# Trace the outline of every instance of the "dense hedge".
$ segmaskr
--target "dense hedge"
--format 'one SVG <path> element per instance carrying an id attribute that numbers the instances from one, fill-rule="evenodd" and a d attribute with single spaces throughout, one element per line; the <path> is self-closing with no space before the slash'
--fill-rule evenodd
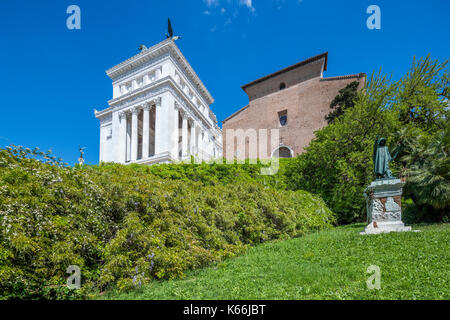
<path id="1" fill-rule="evenodd" d="M 35 150 L 19 148 L 0 149 L 0 298 L 67 298 L 116 287 L 123 290 L 137 286 L 153 279 L 168 279 L 182 276 L 185 270 L 200 267 L 241 252 L 249 246 L 270 240 L 299 236 L 307 232 L 329 227 L 334 221 L 334 216 L 322 200 L 302 191 L 283 191 L 268 187 L 259 181 L 248 179 L 226 183 L 209 183 L 205 180 L 175 179 L 162 178 L 148 172 L 157 168 L 110 165 L 95 167 L 67 167 L 48 155 Z M 76 292 L 66 289 L 66 268 L 70 265 L 79 265 L 82 275 L 82 289 Z"/>
<path id="2" fill-rule="evenodd" d="M 261 175 L 261 169 L 268 166 L 258 162 L 254 164 L 250 164 L 248 159 L 243 163 L 226 164 L 226 160 L 222 159 L 216 163 L 208 164 L 209 163 L 195 164 L 180 164 L 176 165 L 168 164 L 163 164 L 156 166 L 144 166 L 131 164 L 130 167 L 136 170 L 152 174 L 165 179 L 170 179 L 186 181 L 198 181 L 205 185 L 212 185 L 236 183 L 240 182 L 263 183 L 264 185 L 274 187 L 278 189 L 286 189 L 286 184 L 284 172 L 287 165 L 295 159 L 279 159 L 279 167 L 277 173 L 273 175 Z M 107 167 L 111 164 L 101 164 L 100 167 L 103 168 Z"/>

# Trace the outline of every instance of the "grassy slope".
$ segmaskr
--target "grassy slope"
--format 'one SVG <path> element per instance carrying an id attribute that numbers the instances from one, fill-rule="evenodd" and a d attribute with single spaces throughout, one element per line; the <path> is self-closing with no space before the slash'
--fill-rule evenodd
<path id="1" fill-rule="evenodd" d="M 363 223 L 322 232 L 291 240 L 268 243 L 249 250 L 247 254 L 204 269 L 189 272 L 186 278 L 172 281 L 156 281 L 138 290 L 125 294 L 110 294 L 102 297 L 109 299 L 450 299 L 450 290 L 448 282 L 450 266 L 449 247 L 450 224 L 426 226 L 418 227 L 423 232 L 395 233 L 380 235 L 361 236 L 357 233 L 363 229 Z M 381 269 L 381 290 L 367 290 L 366 281 L 370 275 L 365 271 L 369 265 L 378 265 Z"/>

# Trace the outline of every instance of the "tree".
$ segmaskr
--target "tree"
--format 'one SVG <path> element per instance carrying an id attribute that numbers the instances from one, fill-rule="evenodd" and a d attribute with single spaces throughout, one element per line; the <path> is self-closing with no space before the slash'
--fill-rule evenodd
<path id="1" fill-rule="evenodd" d="M 286 167 L 286 181 L 289 189 L 303 189 L 322 196 L 329 207 L 336 213 L 340 224 L 365 220 L 366 203 L 363 194 L 365 187 L 374 180 L 372 158 L 373 144 L 377 136 L 387 138 L 390 147 L 418 136 L 427 147 L 436 132 L 448 126 L 448 101 L 445 96 L 448 91 L 448 79 L 447 62 L 432 61 L 429 56 L 425 59 L 414 60 L 410 71 L 399 81 L 393 82 L 379 71 L 371 76 L 363 90 L 357 91 L 351 108 L 345 102 L 343 112 L 335 117 L 329 125 L 317 131 L 316 136 L 304 153 Z M 437 158 L 428 158 L 425 166 L 417 167 L 404 161 L 393 161 L 391 169 L 395 177 L 403 167 L 412 188 L 417 188 L 417 192 L 404 193 L 406 197 L 422 197 L 426 204 L 436 208 L 446 202 L 447 188 L 442 177 L 448 177 L 448 162 L 441 156 Z M 341 101 L 350 94 L 342 91 L 335 100 Z M 414 203 L 421 205 L 417 198 Z M 437 152 L 429 149 L 428 153 Z M 413 153 L 415 158 L 420 153 Z"/>
<path id="2" fill-rule="evenodd" d="M 430 221 L 442 221 L 447 215 L 448 220 L 448 209 L 450 205 L 450 160 L 449 156 L 450 146 L 450 128 L 448 125 L 445 130 L 441 130 L 434 135 L 428 143 L 419 136 L 412 140 L 408 141 L 406 154 L 400 159 L 406 162 L 408 168 L 406 172 L 408 177 L 405 189 L 405 195 L 410 196 L 419 210 L 418 211 L 425 215 L 424 219 Z"/>
<path id="3" fill-rule="evenodd" d="M 384 136 L 399 129 L 397 117 L 384 109 L 385 105 L 389 104 L 395 91 L 395 87 L 386 76 L 382 75 L 381 71 L 369 78 L 365 89 L 358 92 L 352 108 L 347 108 L 345 113 L 335 119 L 333 123 L 316 132 L 316 137 L 310 144 L 306 152 L 302 154 L 286 167 L 286 181 L 289 188 L 308 190 L 313 193 L 320 194 L 327 204 L 338 215 L 338 223 L 342 224 L 365 220 L 364 215 L 365 202 L 363 194 L 364 189 L 373 178 L 372 154 L 374 141 L 377 135 Z"/>
<path id="4" fill-rule="evenodd" d="M 357 95 L 357 89 L 359 85 L 359 81 L 353 81 L 344 88 L 339 91 L 338 95 L 334 98 L 330 104 L 330 108 L 333 109 L 325 118 L 329 124 L 333 122 L 336 118 L 343 115 L 346 109 L 354 107 L 354 101 Z"/>
<path id="5" fill-rule="evenodd" d="M 445 125 L 445 119 L 448 118 L 448 94 L 449 96 L 448 83 L 449 73 L 447 69 L 448 64 L 448 60 L 441 63 L 437 60 L 432 60 L 429 55 L 424 59 L 422 58 L 418 60 L 414 58 L 412 66 L 409 72 L 399 81 L 398 86 L 399 86 L 393 106 L 399 113 L 400 119 L 404 124 L 411 124 L 426 132 L 433 132 L 436 130 L 443 129 Z"/>

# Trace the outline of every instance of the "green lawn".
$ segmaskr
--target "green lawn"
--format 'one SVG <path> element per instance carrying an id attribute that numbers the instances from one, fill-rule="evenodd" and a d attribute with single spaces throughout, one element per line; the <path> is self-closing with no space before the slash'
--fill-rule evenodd
<path id="1" fill-rule="evenodd" d="M 122 294 L 110 293 L 100 297 L 104 299 L 269 299 L 450 299 L 449 274 L 449 246 L 450 224 L 423 226 L 416 226 L 422 232 L 395 233 L 363 236 L 358 234 L 364 228 L 364 224 L 356 224 L 310 235 L 292 240 L 268 243 L 248 250 L 246 254 L 200 270 L 188 272 L 185 278 L 171 281 L 156 281 L 138 290 Z M 371 276 L 366 271 L 369 265 L 378 265 L 381 270 L 381 290 L 367 290 L 366 280 Z"/>

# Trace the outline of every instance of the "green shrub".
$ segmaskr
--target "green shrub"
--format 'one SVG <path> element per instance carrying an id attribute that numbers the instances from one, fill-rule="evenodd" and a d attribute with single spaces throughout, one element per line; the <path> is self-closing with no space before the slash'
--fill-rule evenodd
<path id="1" fill-rule="evenodd" d="M 128 165 L 135 170 L 154 175 L 166 179 L 188 181 L 196 181 L 200 182 L 204 185 L 208 185 L 227 184 L 241 182 L 256 182 L 279 189 L 286 189 L 286 182 L 284 178 L 284 169 L 293 159 L 279 159 L 279 169 L 276 175 L 261 175 L 261 168 L 268 167 L 257 160 L 255 164 L 250 164 L 248 159 L 243 163 L 226 164 L 226 159 L 210 164 L 206 163 L 196 164 L 190 164 L 182 163 L 177 165 L 169 164 L 164 164 L 149 166 L 145 166 L 134 164 Z M 97 167 L 101 170 L 115 165 L 110 163 L 102 163 Z"/>
<path id="2" fill-rule="evenodd" d="M 186 165 L 144 166 L 103 165 L 98 167 L 68 167 L 48 154 L 19 147 L 0 149 L 0 296 L 4 299 L 22 298 L 29 299 L 42 298 L 55 299 L 76 298 L 94 291 L 116 288 L 123 290 L 139 286 L 153 279 L 170 279 L 183 276 L 185 270 L 198 268 L 237 254 L 249 247 L 265 241 L 299 236 L 311 231 L 331 227 L 335 217 L 321 200 L 304 191 L 283 191 L 264 185 L 264 179 L 252 178 L 252 169 L 237 165 L 233 168 L 200 165 L 190 168 Z M 66 270 L 69 265 L 77 265 L 81 268 L 82 287 L 80 291 L 68 290 L 65 286 L 67 277 Z M 234 178 L 226 179 L 231 172 L 237 172 Z M 167 177 L 178 171 L 177 178 Z M 151 173 L 159 170 L 160 177 Z"/>

